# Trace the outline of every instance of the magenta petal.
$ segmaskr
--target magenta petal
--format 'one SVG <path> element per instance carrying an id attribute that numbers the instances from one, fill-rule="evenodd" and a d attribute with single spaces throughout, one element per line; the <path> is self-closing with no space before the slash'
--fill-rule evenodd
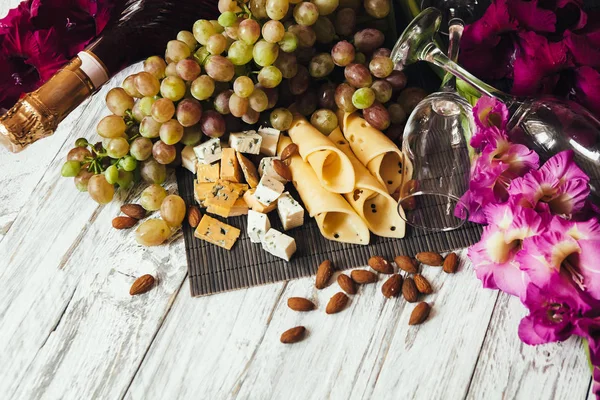
<path id="1" fill-rule="evenodd" d="M 570 221 L 560 217 L 554 217 L 550 224 L 550 230 L 560 231 L 578 241 L 581 240 L 600 240 L 600 225 L 597 219 L 593 218 L 586 221 Z"/>
<path id="2" fill-rule="evenodd" d="M 538 0 L 529 1 L 513 0 L 508 3 L 508 8 L 510 13 L 518 22 L 521 28 L 538 32 L 554 32 L 557 19 L 555 14 L 551 10 L 547 10 L 542 8 L 538 8 Z"/>
<path id="3" fill-rule="evenodd" d="M 473 109 L 473 113 L 475 117 L 475 123 L 479 129 L 486 129 L 491 127 L 495 127 L 504 130 L 509 118 L 509 112 L 505 104 L 494 98 L 487 96 L 482 96 Z"/>
<path id="4" fill-rule="evenodd" d="M 567 30 L 564 35 L 564 42 L 568 48 L 576 64 L 593 67 L 600 67 L 600 32 L 598 31 L 585 34 L 577 34 Z"/>
<path id="5" fill-rule="evenodd" d="M 535 320 L 533 316 L 530 315 L 525 317 L 520 321 L 518 329 L 518 333 L 519 337 L 525 344 L 532 345 L 538 345 L 547 343 L 556 340 L 551 340 L 550 341 L 548 337 L 544 337 L 537 333 L 535 326 Z"/>
<path id="6" fill-rule="evenodd" d="M 548 202 L 549 205 L 552 212 L 556 214 L 569 216 L 583 209 L 586 203 L 586 200 L 590 193 L 588 182 L 580 179 L 575 179 L 566 182 L 561 186 L 556 196 Z"/>
<path id="7" fill-rule="evenodd" d="M 577 273 L 581 274 L 583 278 L 583 285 L 585 289 L 585 292 L 595 299 L 600 300 L 600 240 L 580 240 L 576 242 L 582 250 L 578 253 L 573 255 L 569 260 L 573 267 L 577 269 Z"/>
<path id="8" fill-rule="evenodd" d="M 588 66 L 585 66 L 575 69 L 575 83 L 574 87 L 577 100 L 583 105 L 591 111 L 595 113 L 598 118 L 600 115 L 600 72 L 596 71 L 595 69 Z"/>
<path id="9" fill-rule="evenodd" d="M 480 45 L 484 45 L 490 47 L 494 47 L 500 42 L 500 35 L 504 33 L 516 31 L 517 27 L 517 22 L 509 13 L 507 5 L 507 0 L 498 0 L 491 3 L 486 10 L 483 16 L 478 20 L 466 27 L 461 42 L 461 47 L 468 49 Z"/>

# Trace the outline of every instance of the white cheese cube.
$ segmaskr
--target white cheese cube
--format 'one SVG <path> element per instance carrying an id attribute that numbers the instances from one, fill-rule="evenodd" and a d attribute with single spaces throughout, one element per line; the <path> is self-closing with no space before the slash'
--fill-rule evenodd
<path id="1" fill-rule="evenodd" d="M 291 237 L 271 228 L 266 234 L 262 242 L 262 246 L 264 250 L 275 256 L 283 259 L 289 261 L 291 257 L 296 251 L 296 241 Z"/>
<path id="2" fill-rule="evenodd" d="M 221 144 L 219 138 L 214 138 L 194 147 L 194 151 L 198 159 L 198 162 L 204 164 L 210 164 L 221 159 L 222 151 Z"/>
<path id="3" fill-rule="evenodd" d="M 248 235 L 252 243 L 261 243 L 266 233 L 271 227 L 269 219 L 267 215 L 253 210 L 248 210 L 247 231 Z"/>
<path id="4" fill-rule="evenodd" d="M 280 131 L 274 128 L 270 128 L 260 127 L 257 133 L 262 137 L 262 141 L 260 149 L 260 153 L 269 156 L 275 156 L 277 152 L 277 147 L 280 136 Z"/>
<path id="5" fill-rule="evenodd" d="M 261 203 L 265 205 L 269 205 L 278 199 L 285 189 L 284 184 L 278 181 L 272 177 L 265 175 L 261 179 L 258 185 L 254 194 L 255 198 Z"/>
<path id="6" fill-rule="evenodd" d="M 244 131 L 246 132 L 235 133 L 231 133 L 229 137 L 229 143 L 230 147 L 241 153 L 256 154 L 260 153 L 261 144 L 263 139 L 261 135 L 258 134 L 254 131 Z"/>
<path id="7" fill-rule="evenodd" d="M 191 172 L 196 174 L 197 166 L 197 157 L 192 146 L 185 146 L 181 152 L 182 160 L 182 166 Z"/>
<path id="8" fill-rule="evenodd" d="M 276 172 L 275 171 L 273 165 L 273 160 L 278 160 L 281 158 L 277 156 L 275 157 L 265 157 L 261 160 L 259 164 L 258 171 L 261 176 L 269 176 L 276 179 L 278 181 L 285 184 L 287 181 Z"/>
<path id="9" fill-rule="evenodd" d="M 277 207 L 278 214 L 282 223 L 284 230 L 288 230 L 304 225 L 304 210 L 300 204 L 287 192 L 281 195 L 278 200 Z"/>

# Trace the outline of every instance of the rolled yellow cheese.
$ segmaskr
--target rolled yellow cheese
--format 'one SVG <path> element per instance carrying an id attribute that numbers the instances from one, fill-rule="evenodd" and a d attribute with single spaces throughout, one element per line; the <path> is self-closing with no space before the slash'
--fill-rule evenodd
<path id="1" fill-rule="evenodd" d="M 327 239 L 340 242 L 367 245 L 370 239 L 369 229 L 363 220 L 340 194 L 330 192 L 321 185 L 312 167 L 298 155 L 290 157 L 289 167 L 293 178 L 292 182 L 299 194 L 310 216 L 315 219 L 322 235 Z M 281 137 L 278 146 L 278 155 L 292 142 L 288 137 Z"/>
<path id="2" fill-rule="evenodd" d="M 356 182 L 353 191 L 343 195 L 348 202 L 365 221 L 370 231 L 376 235 L 384 237 L 403 238 L 405 235 L 406 226 L 404 220 L 399 213 L 399 210 L 403 215 L 403 210 L 380 183 L 360 162 L 353 154 L 349 144 L 345 139 L 340 129 L 341 128 L 337 128 L 328 136 L 336 146 L 346 154 L 352 163 L 356 174 Z"/>
<path id="3" fill-rule="evenodd" d="M 351 163 L 347 156 L 336 147 L 327 136 L 325 136 L 300 115 L 296 114 L 291 127 L 288 131 L 290 137 L 293 142 L 298 145 L 300 155 L 304 161 L 308 162 L 313 169 L 321 185 L 328 190 L 335 193 L 347 193 L 353 189 L 355 178 L 355 174 Z"/>
<path id="4" fill-rule="evenodd" d="M 345 115 L 342 121 L 342 127 L 343 135 L 349 143 L 352 151 L 359 160 L 386 189 L 389 194 L 396 192 L 402 185 L 405 172 L 404 169 L 404 157 L 402 153 L 394 143 L 384 134 L 370 125 L 363 119 L 355 113 Z"/>

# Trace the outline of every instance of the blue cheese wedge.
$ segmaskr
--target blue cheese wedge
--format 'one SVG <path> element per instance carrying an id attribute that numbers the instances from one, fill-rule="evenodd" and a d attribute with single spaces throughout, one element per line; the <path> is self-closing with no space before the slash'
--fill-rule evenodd
<path id="1" fill-rule="evenodd" d="M 291 237 L 271 228 L 266 233 L 262 241 L 262 246 L 264 250 L 275 256 L 283 259 L 289 261 L 292 256 L 296 251 L 296 241 Z"/>
<path id="2" fill-rule="evenodd" d="M 240 189 L 232 186 L 233 184 L 225 181 L 219 180 L 214 185 L 204 201 L 204 204 L 207 208 L 207 212 L 215 214 L 224 217 L 228 217 L 235 203 L 240 197 Z"/>
<path id="3" fill-rule="evenodd" d="M 261 203 L 265 205 L 269 205 L 277 200 L 281 195 L 285 189 L 284 184 L 280 182 L 274 178 L 270 176 L 264 175 L 261 179 L 258 185 L 254 194 L 255 198 Z"/>
<path id="4" fill-rule="evenodd" d="M 182 160 L 182 166 L 191 172 L 195 174 L 197 171 L 197 164 L 198 160 L 196 155 L 192 146 L 185 146 L 181 152 Z"/>
<path id="5" fill-rule="evenodd" d="M 263 138 L 258 134 L 254 131 L 244 131 L 246 132 L 235 133 L 231 133 L 229 137 L 229 146 L 237 151 L 241 153 L 254 154 L 259 154 Z"/>
<path id="6" fill-rule="evenodd" d="M 221 222 L 205 214 L 202 218 L 194 233 L 195 237 L 226 249 L 231 251 L 231 249 L 239 237 L 241 232 L 239 229 Z"/>
<path id="7" fill-rule="evenodd" d="M 242 174 L 236 155 L 236 150 L 232 148 L 223 148 L 222 151 L 220 174 L 221 179 L 231 182 L 240 183 L 242 180 Z"/>
<path id="8" fill-rule="evenodd" d="M 261 243 L 263 240 L 267 232 L 271 227 L 269 219 L 267 214 L 262 213 L 252 210 L 248 210 L 247 233 L 252 243 Z"/>
<path id="9" fill-rule="evenodd" d="M 277 211 L 285 231 L 304 225 L 304 210 L 300 204 L 287 192 L 280 196 L 277 202 Z"/>
<path id="10" fill-rule="evenodd" d="M 277 160 L 281 159 L 277 156 L 277 157 L 265 157 L 260 161 L 258 170 L 260 177 L 269 176 L 275 179 L 284 184 L 288 182 L 276 172 L 273 166 L 273 160 Z"/>
<path id="11" fill-rule="evenodd" d="M 197 157 L 198 163 L 203 164 L 211 164 L 221 159 L 222 151 L 221 144 L 219 138 L 214 138 L 194 147 L 194 151 Z"/>
<path id="12" fill-rule="evenodd" d="M 262 213 L 268 213 L 275 210 L 277 202 L 275 201 L 268 205 L 263 204 L 256 199 L 255 194 L 256 188 L 252 188 L 244 193 L 243 198 L 248 206 L 248 207 L 257 212 Z"/>
<path id="13" fill-rule="evenodd" d="M 277 147 L 280 136 L 280 131 L 276 129 L 272 128 L 260 127 L 257 133 L 261 136 L 262 140 L 260 149 L 260 153 L 269 156 L 275 156 L 277 153 Z"/>

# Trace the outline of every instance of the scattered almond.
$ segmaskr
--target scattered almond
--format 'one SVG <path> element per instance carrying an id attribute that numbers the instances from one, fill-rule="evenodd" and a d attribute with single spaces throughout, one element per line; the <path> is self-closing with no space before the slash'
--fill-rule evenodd
<path id="1" fill-rule="evenodd" d="M 292 174 L 289 168 L 284 162 L 280 160 L 274 159 L 273 162 L 273 168 L 275 172 L 283 178 L 288 181 L 292 181 Z"/>
<path id="2" fill-rule="evenodd" d="M 407 277 L 404 281 L 402 285 L 402 293 L 407 302 L 416 302 L 418 298 L 418 291 L 414 281 L 412 277 Z"/>
<path id="3" fill-rule="evenodd" d="M 315 306 L 313 302 L 305 298 L 299 297 L 292 297 L 288 299 L 287 303 L 289 308 L 295 311 L 299 311 L 302 312 L 314 310 Z"/>
<path id="4" fill-rule="evenodd" d="M 137 219 L 127 216 L 119 216 L 117 217 L 116 217 L 112 220 L 112 224 L 113 228 L 121 230 L 122 229 L 129 229 L 133 227 L 138 221 Z"/>
<path id="5" fill-rule="evenodd" d="M 413 274 L 418 272 L 417 266 L 415 265 L 414 260 L 407 256 L 402 255 L 395 257 L 395 259 L 394 260 L 398 267 L 403 270 L 409 273 Z"/>
<path id="6" fill-rule="evenodd" d="M 337 282 L 341 289 L 345 291 L 348 294 L 356 294 L 357 290 L 356 289 L 355 283 L 348 275 L 344 274 L 340 274 L 337 279 Z"/>
<path id="7" fill-rule="evenodd" d="M 295 343 L 301 341 L 305 337 L 306 329 L 304 326 L 297 326 L 286 331 L 281 335 L 280 339 L 281 343 L 288 344 Z"/>
<path id="8" fill-rule="evenodd" d="M 433 266 L 442 266 L 443 262 L 443 258 L 442 257 L 439 253 L 431 252 L 421 252 L 416 255 L 416 259 L 420 261 L 422 263 L 426 265 Z"/>
<path id="9" fill-rule="evenodd" d="M 131 287 L 129 292 L 132 296 L 141 294 L 146 292 L 150 290 L 153 286 L 155 282 L 155 278 L 150 274 L 146 274 L 141 276 L 135 280 Z"/>
<path id="10" fill-rule="evenodd" d="M 326 314 L 334 314 L 339 312 L 343 310 L 347 304 L 349 299 L 346 294 L 342 292 L 338 292 L 330 299 L 326 307 Z"/>
<path id="11" fill-rule="evenodd" d="M 377 281 L 377 275 L 371 271 L 359 269 L 357 270 L 353 270 L 351 273 L 351 277 L 353 281 L 359 284 L 365 284 L 372 283 Z"/>
<path id="12" fill-rule="evenodd" d="M 322 289 L 328 286 L 331 278 L 333 274 L 333 268 L 330 260 L 324 260 L 320 265 L 317 271 L 315 283 L 315 287 L 318 289 Z"/>
<path id="13" fill-rule="evenodd" d="M 409 319 L 409 325 L 418 325 L 422 323 L 426 320 L 429 315 L 431 308 L 429 304 L 425 302 L 421 302 L 414 308 Z"/>
<path id="14" fill-rule="evenodd" d="M 443 271 L 447 273 L 454 273 L 457 271 L 458 263 L 458 258 L 456 254 L 452 252 L 452 253 L 448 254 L 445 259 L 443 265 Z"/>
<path id="15" fill-rule="evenodd" d="M 122 213 L 132 218 L 139 220 L 144 219 L 146 215 L 146 211 L 141 205 L 135 204 L 133 204 L 129 203 L 131 204 L 126 204 L 122 205 L 120 209 Z"/>
<path id="16" fill-rule="evenodd" d="M 379 256 L 372 256 L 368 261 L 368 265 L 374 270 L 381 273 L 386 274 L 393 274 L 394 272 L 393 266 L 386 260 L 383 257 Z"/>
<path id="17" fill-rule="evenodd" d="M 401 275 L 397 274 L 393 274 L 382 286 L 382 294 L 387 298 L 396 297 L 400 294 L 402 287 L 403 283 L 403 279 Z"/>
<path id="18" fill-rule="evenodd" d="M 433 290 L 430 284 L 426 278 L 420 274 L 418 274 L 414 276 L 414 282 L 417 289 L 420 293 L 425 294 L 429 294 L 433 292 Z"/>
<path id="19" fill-rule="evenodd" d="M 201 213 L 198 207 L 194 205 L 192 205 L 188 207 L 188 215 L 187 217 L 188 223 L 192 228 L 196 228 L 200 222 L 200 221 L 202 217 Z"/>
<path id="20" fill-rule="evenodd" d="M 292 143 L 287 146 L 284 149 L 281 153 L 280 157 L 281 161 L 284 161 L 293 156 L 297 154 L 298 154 L 298 146 L 294 143 Z"/>

